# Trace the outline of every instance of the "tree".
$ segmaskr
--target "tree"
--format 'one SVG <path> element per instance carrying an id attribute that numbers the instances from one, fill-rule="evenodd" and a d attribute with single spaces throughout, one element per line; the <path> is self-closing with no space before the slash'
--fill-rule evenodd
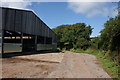
<path id="1" fill-rule="evenodd" d="M 120 47 L 120 40 L 119 42 L 120 38 L 120 17 L 118 16 L 119 17 L 111 18 L 104 24 L 104 29 L 100 32 L 101 34 L 100 39 L 101 37 L 101 43 L 100 41 L 101 45 L 101 48 L 105 50 L 109 50 L 113 51 L 117 50 L 118 47 Z"/>
<path id="2" fill-rule="evenodd" d="M 101 49 L 106 51 L 110 53 L 107 54 L 112 58 L 110 59 L 115 59 L 119 58 L 120 54 L 120 16 L 118 16 L 114 18 L 110 18 L 104 25 L 104 29 L 99 33 L 101 33 L 100 40 L 99 44 Z"/>
<path id="3" fill-rule="evenodd" d="M 58 48 L 59 46 L 62 50 L 62 48 L 66 48 L 68 50 L 72 48 L 77 49 L 75 48 L 87 49 L 90 44 L 89 45 L 90 38 L 91 32 L 92 34 L 92 29 L 90 25 L 88 26 L 87 27 L 85 23 L 75 23 L 77 24 L 69 25 L 62 25 L 57 27 L 53 29 L 54 33 L 55 31 L 58 36 Z"/>

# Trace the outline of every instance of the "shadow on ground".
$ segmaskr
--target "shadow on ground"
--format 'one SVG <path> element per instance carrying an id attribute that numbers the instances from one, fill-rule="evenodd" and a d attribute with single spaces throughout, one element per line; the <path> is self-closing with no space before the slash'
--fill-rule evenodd
<path id="1" fill-rule="evenodd" d="M 40 54 L 53 53 L 59 53 L 61 51 L 37 51 L 35 52 L 20 52 L 8 53 L 0 54 L 0 58 L 8 58 L 12 57 L 19 56 L 32 55 Z"/>

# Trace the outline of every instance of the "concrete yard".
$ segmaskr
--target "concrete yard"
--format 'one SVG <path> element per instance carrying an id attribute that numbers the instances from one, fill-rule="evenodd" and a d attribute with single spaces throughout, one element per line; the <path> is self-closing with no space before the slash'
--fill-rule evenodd
<path id="1" fill-rule="evenodd" d="M 67 51 L 63 52 L 65 53 L 51 53 L 39 54 L 29 55 L 17 56 L 9 58 L 6 58 L 0 59 L 2 62 L 2 77 L 5 78 L 112 78 L 106 73 L 108 72 L 105 72 L 101 66 L 100 67 L 99 61 L 97 61 L 95 56 L 87 54 L 79 53 L 75 53 Z"/>

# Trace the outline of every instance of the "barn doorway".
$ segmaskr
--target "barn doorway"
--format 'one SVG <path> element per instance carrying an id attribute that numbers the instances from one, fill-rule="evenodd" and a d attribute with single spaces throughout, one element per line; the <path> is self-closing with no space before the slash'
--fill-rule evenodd
<path id="1" fill-rule="evenodd" d="M 22 52 L 22 48 L 21 45 L 22 47 L 21 38 L 21 33 L 19 32 L 15 32 L 6 30 L 2 31 L 4 32 L 3 35 L 4 35 L 3 40 L 3 53 L 7 53 L 16 52 Z"/>
<path id="2" fill-rule="evenodd" d="M 24 34 L 23 35 L 22 47 L 22 51 L 25 52 L 35 51 L 36 50 L 35 37 L 34 35 Z"/>

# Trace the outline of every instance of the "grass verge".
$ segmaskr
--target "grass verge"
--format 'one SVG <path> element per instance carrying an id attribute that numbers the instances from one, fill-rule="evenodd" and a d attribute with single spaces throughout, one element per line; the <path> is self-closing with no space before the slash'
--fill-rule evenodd
<path id="1" fill-rule="evenodd" d="M 89 49 L 85 51 L 79 49 L 75 50 L 73 49 L 69 51 L 80 53 L 83 53 L 95 55 L 98 60 L 99 60 L 101 65 L 108 74 L 113 78 L 118 78 L 116 79 L 120 80 L 119 76 L 118 75 L 118 69 L 120 68 L 118 64 L 113 61 L 109 59 L 107 55 L 104 55 L 102 51 L 98 50 Z"/>

